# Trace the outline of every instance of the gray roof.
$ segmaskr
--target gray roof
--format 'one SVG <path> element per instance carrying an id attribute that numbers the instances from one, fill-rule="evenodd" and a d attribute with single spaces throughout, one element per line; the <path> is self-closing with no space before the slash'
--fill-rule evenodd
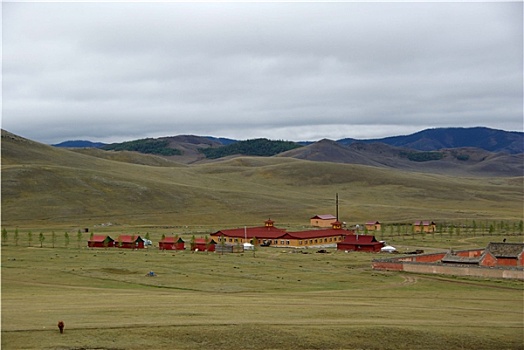
<path id="1" fill-rule="evenodd" d="M 518 258 L 518 256 L 524 252 L 524 243 L 500 243 L 490 242 L 486 250 L 490 252 L 494 256 L 498 258 Z"/>

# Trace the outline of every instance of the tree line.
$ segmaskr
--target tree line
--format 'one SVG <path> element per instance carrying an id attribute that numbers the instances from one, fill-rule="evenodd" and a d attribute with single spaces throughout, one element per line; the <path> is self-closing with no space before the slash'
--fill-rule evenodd
<path id="1" fill-rule="evenodd" d="M 225 157 L 227 156 L 239 154 L 247 156 L 271 156 L 290 150 L 301 147 L 303 147 L 297 143 L 289 141 L 274 141 L 264 138 L 254 139 L 236 142 L 228 145 L 215 148 L 203 148 L 199 149 L 199 152 L 203 153 L 207 158 L 214 159 Z"/>
<path id="2" fill-rule="evenodd" d="M 133 141 L 129 141 L 121 143 L 116 143 L 108 145 L 102 147 L 103 150 L 124 151 L 134 151 L 142 153 L 159 155 L 166 156 L 181 155 L 182 153 L 180 150 L 169 147 L 169 143 L 168 140 L 162 139 L 157 139 L 147 138 Z"/>

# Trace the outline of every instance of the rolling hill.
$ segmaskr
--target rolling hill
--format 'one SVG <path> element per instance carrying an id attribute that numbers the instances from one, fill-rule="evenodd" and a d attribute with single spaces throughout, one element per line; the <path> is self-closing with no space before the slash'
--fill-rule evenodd
<path id="1" fill-rule="evenodd" d="M 106 222 L 122 225 L 146 226 L 165 225 L 172 226 L 193 225 L 212 230 L 226 226 L 258 225 L 269 217 L 281 224 L 307 225 L 309 217 L 321 213 L 334 213 L 334 195 L 339 192 L 341 220 L 354 223 L 377 219 L 386 222 L 410 221 L 423 218 L 447 221 L 459 220 L 522 219 L 523 177 L 467 177 L 407 172 L 395 168 L 313 161 L 284 157 L 240 157 L 201 164 L 187 165 L 136 154 L 125 161 L 48 146 L 2 131 L 2 225 L 25 227 L 87 227 Z"/>
<path id="2" fill-rule="evenodd" d="M 125 150 L 146 153 L 155 153 L 168 160 L 183 164 L 192 164 L 212 162 L 242 156 L 270 156 L 287 157 L 305 160 L 365 165 L 406 170 L 411 171 L 466 176 L 520 176 L 524 174 L 524 133 L 505 131 L 479 127 L 475 128 L 451 128 L 429 129 L 410 135 L 371 140 L 344 139 L 336 141 L 326 140 L 296 143 L 263 139 L 240 141 L 190 135 L 184 135 L 138 140 L 108 145 L 100 148 L 110 150 Z M 89 151 L 90 148 L 69 148 L 103 158 L 134 162 L 133 157 Z M 61 143 L 60 147 L 73 143 Z M 151 158 L 144 164 L 150 164 Z M 151 150 L 153 142 L 155 148 Z"/>
<path id="3" fill-rule="evenodd" d="M 347 146 L 331 140 L 322 140 L 313 144 L 279 154 L 278 157 L 288 157 L 313 161 L 317 161 L 364 165 L 427 173 L 467 176 L 522 176 L 524 172 L 524 154 L 493 153 L 481 149 L 468 147 L 448 149 L 441 149 L 437 151 L 418 151 L 407 148 L 390 146 L 383 143 L 353 143 Z"/>

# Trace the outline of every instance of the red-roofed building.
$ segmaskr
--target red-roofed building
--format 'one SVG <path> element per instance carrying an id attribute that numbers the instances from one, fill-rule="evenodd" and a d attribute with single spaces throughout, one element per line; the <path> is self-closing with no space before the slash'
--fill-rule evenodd
<path id="1" fill-rule="evenodd" d="M 116 243 L 116 247 L 120 248 L 131 249 L 143 249 L 144 247 L 144 241 L 140 236 L 134 235 L 120 235 L 117 239 L 115 243 Z"/>
<path id="2" fill-rule="evenodd" d="M 165 238 L 159 241 L 159 249 L 162 250 L 184 250 L 185 248 L 185 242 L 181 239 L 183 238 L 175 237 L 165 237 Z"/>
<path id="3" fill-rule="evenodd" d="M 369 235 L 346 235 L 342 241 L 337 244 L 337 250 L 358 251 L 379 252 L 384 245 L 384 243 L 376 240 L 375 236 Z"/>
<path id="4" fill-rule="evenodd" d="M 337 217 L 330 214 L 324 214 L 322 215 L 316 215 L 310 218 L 310 222 L 311 226 L 318 227 L 325 227 L 329 228 L 331 227 L 333 222 L 337 221 Z"/>
<path id="5" fill-rule="evenodd" d="M 256 237 L 258 244 L 263 244 L 268 242 L 272 243 L 276 239 L 281 236 L 286 232 L 284 229 L 280 229 L 274 226 L 274 221 L 270 219 L 265 221 L 265 225 L 260 227 L 248 227 L 231 229 L 221 230 L 211 234 L 217 241 L 219 243 L 223 242 L 229 244 L 235 244 L 252 243 L 252 239 Z"/>
<path id="6" fill-rule="evenodd" d="M 330 228 L 295 232 L 288 232 L 284 235 L 278 238 L 278 242 L 277 246 L 298 248 L 315 247 L 335 247 L 338 242 L 342 241 L 343 237 L 351 232 L 342 228 L 340 222 L 336 221 L 332 223 L 332 228 Z"/>
<path id="7" fill-rule="evenodd" d="M 191 243 L 191 250 L 194 251 L 198 249 L 200 251 L 207 251 L 214 252 L 216 243 L 213 239 L 199 238 L 195 238 Z"/>
<path id="8" fill-rule="evenodd" d="M 113 239 L 109 236 L 103 235 L 93 235 L 88 241 L 88 247 L 105 248 L 110 247 L 114 247 L 115 243 Z"/>
<path id="9" fill-rule="evenodd" d="M 264 227 L 255 227 L 234 229 L 218 231 L 210 235 L 216 238 L 219 243 L 223 240 L 224 243 L 231 244 L 256 243 L 256 245 L 269 245 L 277 247 L 303 248 L 310 247 L 322 247 L 335 246 L 347 234 L 352 232 L 342 229 L 342 224 L 336 220 L 331 224 L 331 228 L 294 232 L 290 232 L 274 227 L 273 222 L 269 219 Z M 251 242 L 255 237 L 258 242 Z"/>

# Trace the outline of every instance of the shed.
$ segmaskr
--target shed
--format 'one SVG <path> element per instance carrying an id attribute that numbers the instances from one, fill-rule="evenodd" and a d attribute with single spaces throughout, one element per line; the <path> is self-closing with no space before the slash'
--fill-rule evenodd
<path id="1" fill-rule="evenodd" d="M 244 246 L 240 244 L 216 244 L 215 247 L 215 252 L 218 253 L 240 253 L 244 252 Z"/>
<path id="2" fill-rule="evenodd" d="M 424 232 L 425 233 L 431 233 L 436 232 L 436 226 L 435 222 L 431 221 L 417 221 L 413 223 L 413 232 L 416 233 Z"/>
<path id="3" fill-rule="evenodd" d="M 144 241 L 140 236 L 134 235 L 121 235 L 117 238 L 116 242 L 116 246 L 119 248 L 132 249 L 141 249 L 145 248 Z"/>
<path id="4" fill-rule="evenodd" d="M 215 251 L 216 242 L 212 239 L 211 240 L 203 238 L 198 238 L 191 242 L 191 250 L 193 251 L 198 249 L 200 251 L 211 251 L 211 252 Z"/>
<path id="5" fill-rule="evenodd" d="M 365 223 L 365 229 L 369 231 L 380 231 L 381 229 L 381 223 L 378 221 L 370 221 Z"/>
<path id="6" fill-rule="evenodd" d="M 88 241 L 88 247 L 98 248 L 102 248 L 113 247 L 115 246 L 114 240 L 109 236 L 103 235 L 93 235 Z"/>
<path id="7" fill-rule="evenodd" d="M 337 244 L 337 250 L 361 251 L 374 252 L 379 252 L 384 245 L 384 243 L 376 240 L 375 236 L 369 235 L 360 235 L 346 235 L 342 241 Z"/>
<path id="8" fill-rule="evenodd" d="M 162 250 L 184 250 L 185 248 L 185 243 L 182 238 L 174 237 L 166 237 L 160 241 L 159 242 L 159 249 Z"/>
<path id="9" fill-rule="evenodd" d="M 324 214 L 320 215 L 316 215 L 310 218 L 310 225 L 316 227 L 331 227 L 333 222 L 337 221 L 337 217 L 330 214 Z"/>

